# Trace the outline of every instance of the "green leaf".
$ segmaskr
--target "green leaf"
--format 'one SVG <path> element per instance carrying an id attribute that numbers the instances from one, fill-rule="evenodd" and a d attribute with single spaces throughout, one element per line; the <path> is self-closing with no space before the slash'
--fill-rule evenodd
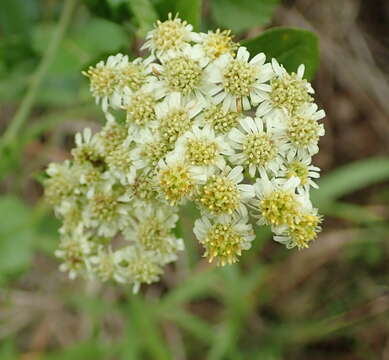
<path id="1" fill-rule="evenodd" d="M 32 243 L 34 236 L 34 229 L 31 228 L 31 221 L 32 211 L 20 200 L 13 196 L 4 196 L 0 198 L 0 212 L 1 216 L 0 229 L 0 274 L 3 276 L 12 275 L 22 270 L 29 265 L 32 255 Z"/>
<path id="2" fill-rule="evenodd" d="M 278 27 L 264 32 L 256 38 L 249 39 L 241 43 L 254 55 L 263 51 L 268 59 L 275 58 L 290 72 L 295 72 L 300 64 L 305 64 L 305 78 L 311 80 L 319 65 L 319 48 L 317 36 L 313 33 L 302 29 Z"/>
<path id="3" fill-rule="evenodd" d="M 149 0 L 129 0 L 129 6 L 134 14 L 137 21 L 139 27 L 138 34 L 140 37 L 144 37 L 148 31 L 152 29 L 153 25 L 158 18 L 157 14 L 153 6 Z"/>
<path id="4" fill-rule="evenodd" d="M 169 12 L 174 17 L 177 13 L 180 18 L 186 21 L 194 26 L 194 30 L 198 31 L 200 30 L 201 20 L 202 0 L 155 0 L 155 7 L 157 10 L 161 21 L 167 20 Z"/>
<path id="5" fill-rule="evenodd" d="M 212 15 L 218 25 L 225 28 L 230 29 L 235 32 L 240 32 L 245 31 L 253 27 L 265 25 L 269 23 L 280 0 L 212 0 L 210 4 Z"/>
<path id="6" fill-rule="evenodd" d="M 176 0 L 176 11 L 181 19 L 186 20 L 188 23 L 193 25 L 195 31 L 200 31 L 201 20 L 202 0 Z"/>
<path id="7" fill-rule="evenodd" d="M 319 183 L 319 189 L 312 193 L 312 198 L 314 203 L 321 204 L 329 203 L 343 196 L 373 184 L 381 182 L 389 179 L 389 157 L 374 157 L 372 158 L 358 161 L 341 167 L 322 177 Z"/>

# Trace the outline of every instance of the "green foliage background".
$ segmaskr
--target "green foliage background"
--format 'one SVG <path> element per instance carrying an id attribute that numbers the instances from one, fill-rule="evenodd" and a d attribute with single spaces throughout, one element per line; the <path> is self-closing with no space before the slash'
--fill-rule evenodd
<path id="1" fill-rule="evenodd" d="M 183 235 L 186 239 L 187 251 L 174 270 L 169 268 L 161 284 L 149 287 L 141 295 L 133 296 L 127 287 L 69 282 L 58 272 L 53 253 L 58 241 L 57 233 L 58 223 L 41 198 L 40 178 L 46 163 L 66 158 L 74 132 L 87 125 L 97 126 L 103 117 L 89 94 L 87 81 L 80 76 L 82 70 L 113 53 L 121 51 L 133 57 L 138 56 L 141 39 L 157 19 L 165 19 L 169 12 L 176 13 L 202 31 L 219 27 L 233 29 L 240 42 L 254 52 L 264 51 L 270 57 L 275 57 L 293 72 L 300 63 L 305 63 L 309 80 L 319 67 L 319 41 L 315 34 L 306 30 L 284 27 L 262 31 L 270 24 L 279 0 L 94 0 L 74 1 L 2 0 L 0 4 L 0 101 L 2 109 L 0 124 L 2 130 L 0 168 L 1 189 L 0 204 L 0 285 L 0 359 L 51 359 L 55 360 L 122 359 L 307 359 L 332 357 L 331 343 L 365 359 L 374 359 L 375 350 L 359 341 L 358 329 L 387 320 L 388 299 L 384 296 L 387 290 L 388 222 L 384 215 L 372 210 L 370 205 L 355 201 L 354 195 L 377 184 L 387 183 L 389 176 L 389 157 L 379 156 L 361 160 L 337 168 L 321 177 L 320 190 L 314 194 L 315 203 L 329 219 L 322 236 L 311 250 L 305 252 L 289 251 L 271 243 L 269 229 L 258 229 L 254 246 L 242 259 L 241 264 L 216 269 L 204 262 L 191 234 L 193 208 L 184 209 Z M 379 204 L 388 200 L 387 188 L 378 187 L 375 196 Z M 376 302 L 384 304 L 379 312 L 374 306 Z M 337 264 L 330 263 L 337 256 Z"/>

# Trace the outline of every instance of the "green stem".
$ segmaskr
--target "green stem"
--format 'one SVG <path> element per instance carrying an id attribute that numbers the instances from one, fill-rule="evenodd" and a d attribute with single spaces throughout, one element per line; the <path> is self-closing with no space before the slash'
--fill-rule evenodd
<path id="1" fill-rule="evenodd" d="M 53 35 L 46 51 L 42 59 L 32 77 L 26 93 L 17 111 L 5 132 L 3 138 L 3 145 L 11 145 L 30 113 L 40 87 L 48 70 L 54 59 L 58 49 L 59 45 L 68 26 L 74 9 L 77 2 L 77 0 L 65 0 L 65 2 L 58 25 Z"/>

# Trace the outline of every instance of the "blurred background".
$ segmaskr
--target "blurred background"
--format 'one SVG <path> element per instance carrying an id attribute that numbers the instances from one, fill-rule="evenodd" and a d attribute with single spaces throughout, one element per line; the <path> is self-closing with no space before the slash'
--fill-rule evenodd
<path id="1" fill-rule="evenodd" d="M 385 0 L 239 0 L 0 0 L 0 133 L 2 137 L 0 166 L 0 359 L 47 360 L 211 359 L 318 360 L 389 359 L 389 34 L 389 2 Z M 272 241 L 268 229 L 257 229 L 257 240 L 238 265 L 215 268 L 204 260 L 191 232 L 190 209 L 184 209 L 184 233 L 187 249 L 175 266 L 168 267 L 160 283 L 145 288 L 135 297 L 126 286 L 69 280 L 58 269 L 58 263 L 53 254 L 58 242 L 58 223 L 42 198 L 41 174 L 48 162 L 68 159 L 75 133 L 87 126 L 98 129 L 104 118 L 88 92 L 88 83 L 80 71 L 113 53 L 122 52 L 136 56 L 143 36 L 156 18 L 165 19 L 168 12 L 198 13 L 197 20 L 201 30 L 231 27 L 239 41 L 256 35 L 270 26 L 290 26 L 304 28 L 316 33 L 320 41 L 321 65 L 313 80 L 317 101 L 327 114 L 325 121 L 326 135 L 321 142 L 321 150 L 314 160 L 322 169 L 321 190 L 314 192 L 314 202 L 325 216 L 322 235 L 307 251 L 288 250 Z"/>

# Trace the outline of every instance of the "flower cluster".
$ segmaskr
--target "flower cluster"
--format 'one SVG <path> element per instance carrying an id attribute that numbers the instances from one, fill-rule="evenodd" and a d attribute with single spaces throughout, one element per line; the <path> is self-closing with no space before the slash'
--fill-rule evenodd
<path id="1" fill-rule="evenodd" d="M 89 78 L 91 94 L 101 106 L 107 120 L 101 130 L 93 135 L 89 128 L 76 135 L 72 159 L 60 164 L 54 163 L 48 167 L 44 194 L 64 223 L 60 230 L 61 242 L 56 255 L 62 259 L 61 269 L 68 272 L 70 276 L 93 274 L 101 279 L 133 284 L 135 292 L 142 283 L 158 281 L 165 265 L 176 260 L 178 252 L 183 250 L 183 240 L 177 237 L 175 231 L 179 208 L 187 202 L 193 202 L 202 216 L 194 222 L 194 233 L 204 249 L 204 255 L 219 265 L 236 263 L 243 250 L 249 249 L 255 237 L 253 223 L 271 226 L 275 240 L 289 247 L 305 248 L 315 239 L 320 229 L 321 218 L 310 202 L 309 193 L 319 175 L 319 168 L 312 165 L 311 158 L 318 150 L 318 141 L 325 131 L 320 121 L 325 115 L 314 102 L 312 86 L 303 78 L 305 65 L 300 65 L 296 73 L 289 73 L 274 59 L 267 63 L 264 53 L 251 56 L 246 48 L 234 42 L 229 31 L 194 32 L 192 26 L 177 17 L 170 16 L 166 21 L 157 23 L 148 34 L 142 49 L 149 52 L 148 57 L 131 60 L 121 53 L 111 57 L 82 73 Z M 120 122 L 113 116 L 120 111 L 125 112 Z"/>

